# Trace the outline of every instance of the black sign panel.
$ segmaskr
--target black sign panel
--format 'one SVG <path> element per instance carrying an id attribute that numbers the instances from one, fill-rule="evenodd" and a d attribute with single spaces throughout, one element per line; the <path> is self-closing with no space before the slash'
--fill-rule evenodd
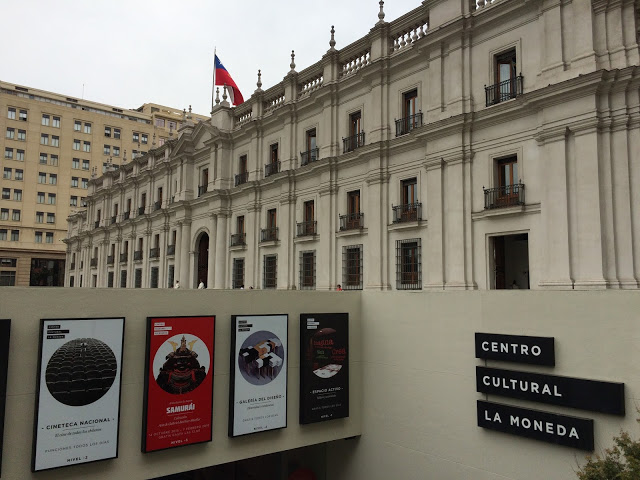
<path id="1" fill-rule="evenodd" d="M 593 451 L 594 447 L 594 423 L 592 419 L 587 419 L 563 415 L 477 400 L 477 418 L 478 426 L 484 428 L 529 438 L 555 444 L 567 446 L 582 450 Z"/>
<path id="2" fill-rule="evenodd" d="M 556 405 L 610 414 L 625 415 L 624 390 L 624 383 L 618 383 L 580 379 L 576 378 L 483 367 L 476 366 L 476 377 L 477 391 L 481 393 L 492 394 Z"/>
<path id="3" fill-rule="evenodd" d="M 324 314 L 301 314 L 300 319 L 300 355 L 300 423 L 305 424 L 326 421 L 349 416 L 348 313 L 326 313 Z"/>
<path id="4" fill-rule="evenodd" d="M 554 337 L 519 336 L 483 333 L 475 333 L 475 346 L 476 358 L 540 365 L 555 366 Z"/>
<path id="5" fill-rule="evenodd" d="M 0 320 L 0 476 L 1 474 L 3 436 L 5 412 L 8 370 L 8 359 L 10 336 L 10 326 L 11 320 Z"/>

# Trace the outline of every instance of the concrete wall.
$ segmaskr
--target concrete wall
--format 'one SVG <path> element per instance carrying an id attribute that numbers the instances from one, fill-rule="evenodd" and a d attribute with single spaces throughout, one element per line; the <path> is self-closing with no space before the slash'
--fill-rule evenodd
<path id="1" fill-rule="evenodd" d="M 480 399 L 580 417 L 593 418 L 596 453 L 611 445 L 611 438 L 623 427 L 638 436 L 636 407 L 640 402 L 640 294 L 628 292 L 527 292 L 517 291 L 422 294 L 364 291 L 362 297 L 363 433 L 357 441 L 328 444 L 327 479 L 346 479 L 459 480 L 463 479 L 486 480 L 575 480 L 576 461 L 583 462 L 585 452 L 478 428 L 476 418 L 476 400 Z M 556 367 L 542 367 L 487 361 L 487 366 L 625 383 L 626 417 L 621 417 L 479 394 L 475 387 L 475 366 L 486 364 L 474 357 L 474 332 L 482 332 L 555 337 Z"/>
<path id="2" fill-rule="evenodd" d="M 2 471 L 2 480 L 47 479 L 102 479 L 125 478 L 129 480 L 147 479 L 203 467 L 358 435 L 361 431 L 361 422 L 360 319 L 360 298 L 359 294 L 341 293 L 238 291 L 153 290 L 113 289 L 106 290 L 2 288 L 0 292 L 0 318 L 12 318 L 12 325 Z M 33 422 L 38 355 L 38 333 L 41 318 L 72 318 L 98 316 L 126 316 L 125 326 L 119 447 L 119 458 L 34 474 L 30 472 Z M 197 315 L 216 314 L 213 432 L 213 442 L 183 448 L 145 454 L 140 453 L 143 392 L 146 317 L 154 315 Z M 282 430 L 232 439 L 227 437 L 230 340 L 230 315 L 253 313 L 289 313 L 289 331 L 288 427 Z M 350 361 L 351 403 L 350 418 L 302 427 L 298 422 L 299 390 L 299 313 L 328 312 L 350 312 L 351 357 Z"/>

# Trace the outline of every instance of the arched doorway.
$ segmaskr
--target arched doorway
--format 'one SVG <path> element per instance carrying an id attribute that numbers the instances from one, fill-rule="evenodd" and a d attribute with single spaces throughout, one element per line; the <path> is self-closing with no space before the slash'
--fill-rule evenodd
<path id="1" fill-rule="evenodd" d="M 196 270 L 197 274 L 196 281 L 196 286 L 202 281 L 207 287 L 208 271 L 208 259 L 209 237 L 207 233 L 201 233 L 197 246 L 197 266 Z"/>

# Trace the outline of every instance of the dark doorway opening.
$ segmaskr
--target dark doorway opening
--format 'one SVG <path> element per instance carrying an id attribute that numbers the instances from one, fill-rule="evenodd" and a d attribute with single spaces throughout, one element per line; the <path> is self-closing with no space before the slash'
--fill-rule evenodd
<path id="1" fill-rule="evenodd" d="M 491 288 L 494 289 L 530 289 L 528 253 L 528 233 L 508 235 L 491 237 L 491 265 L 493 274 Z"/>
<path id="2" fill-rule="evenodd" d="M 206 286 L 208 275 L 208 261 L 209 237 L 207 233 L 202 233 L 198 242 L 197 255 L 197 270 L 196 286 L 202 281 Z"/>

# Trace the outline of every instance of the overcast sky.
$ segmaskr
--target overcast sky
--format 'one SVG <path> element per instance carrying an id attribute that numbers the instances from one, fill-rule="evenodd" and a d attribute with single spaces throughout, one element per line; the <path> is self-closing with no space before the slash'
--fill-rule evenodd
<path id="1" fill-rule="evenodd" d="M 213 54 L 215 45 L 219 57 L 247 100 L 256 88 L 257 70 L 262 69 L 263 90 L 280 82 L 289 70 L 291 49 L 296 51 L 296 70 L 300 71 L 320 60 L 329 47 L 331 25 L 335 25 L 337 50 L 366 35 L 378 20 L 379 0 L 240 0 L 223 2 L 219 0 L 30 0 L 6 1 L 2 5 L 3 44 L 0 55 L 0 80 L 77 97 L 86 99 L 126 108 L 136 108 L 147 101 L 182 109 L 192 104 L 194 112 L 206 115 L 210 113 Z M 419 6 L 422 0 L 387 0 L 384 7 L 387 22 Z"/>

